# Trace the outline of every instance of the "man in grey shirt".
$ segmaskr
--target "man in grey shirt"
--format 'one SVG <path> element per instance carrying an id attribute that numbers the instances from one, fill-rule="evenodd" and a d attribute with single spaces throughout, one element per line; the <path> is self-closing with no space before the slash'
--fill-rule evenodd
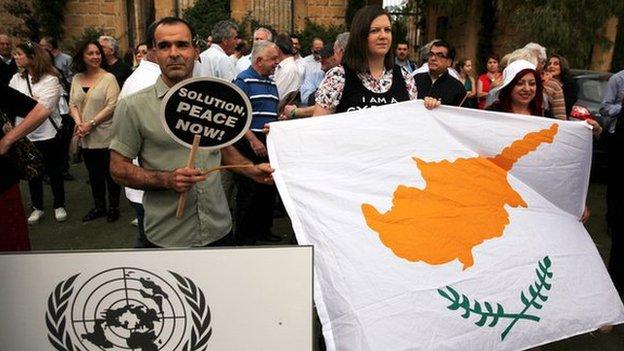
<path id="1" fill-rule="evenodd" d="M 196 157 L 196 168 L 185 167 L 189 150 L 172 139 L 164 129 L 159 117 L 161 103 L 169 88 L 191 77 L 198 52 L 193 40 L 195 32 L 186 21 L 168 16 L 155 24 L 154 43 L 157 61 L 162 72 L 155 84 L 123 99 L 118 103 L 114 116 L 114 132 L 110 147 L 111 151 L 110 171 L 113 178 L 120 185 L 145 190 L 143 201 L 145 212 L 144 224 L 148 247 L 190 247 L 234 245 L 231 218 L 218 173 L 205 174 L 199 169 L 209 169 L 224 164 L 250 165 L 248 168 L 240 168 L 237 172 L 263 184 L 272 184 L 271 169 L 268 163 L 254 165 L 232 146 L 217 150 L 198 150 Z M 183 218 L 176 219 L 177 201 L 180 193 L 188 193 Z M 140 166 L 134 165 L 131 160 L 138 156 Z"/>

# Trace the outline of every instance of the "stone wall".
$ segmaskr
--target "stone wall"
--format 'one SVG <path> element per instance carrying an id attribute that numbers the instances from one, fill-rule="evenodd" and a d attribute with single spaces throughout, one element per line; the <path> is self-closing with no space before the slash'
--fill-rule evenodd
<path id="1" fill-rule="evenodd" d="M 66 5 L 65 20 L 65 39 L 81 35 L 87 27 L 102 28 L 106 34 L 119 39 L 121 48 L 125 51 L 128 46 L 128 39 L 126 6 L 126 2 L 122 0 L 69 0 Z"/>
<path id="2" fill-rule="evenodd" d="M 325 26 L 332 25 L 339 25 L 344 24 L 344 19 L 348 0 L 292 0 L 292 12 L 294 27 L 294 31 L 300 31 L 304 29 L 306 17 L 312 21 Z M 254 17 L 254 9 L 257 9 L 259 3 L 267 3 L 266 0 L 231 0 L 230 4 L 232 16 L 235 20 L 240 21 L 249 13 Z M 281 28 L 285 26 L 277 23 L 266 23 L 276 26 L 278 30 L 287 30 L 290 28 Z M 266 8 L 267 13 L 276 10 L 272 8 Z M 290 12 L 290 8 L 284 11 Z M 278 18 L 281 16 L 274 16 Z"/>
<path id="3" fill-rule="evenodd" d="M 348 0 L 309 0 L 307 3 L 307 17 L 312 21 L 318 24 L 326 26 L 335 25 L 345 25 L 345 15 L 348 3 Z M 300 30 L 304 28 L 296 28 Z"/>

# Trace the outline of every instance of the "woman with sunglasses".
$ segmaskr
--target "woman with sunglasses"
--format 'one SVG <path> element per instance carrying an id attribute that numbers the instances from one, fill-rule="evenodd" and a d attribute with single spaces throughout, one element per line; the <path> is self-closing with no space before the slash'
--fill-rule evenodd
<path id="1" fill-rule="evenodd" d="M 327 72 L 317 92 L 314 115 L 324 115 L 334 113 L 350 111 L 374 106 L 415 99 L 417 95 L 413 78 L 406 71 L 395 65 L 390 49 L 392 42 L 392 28 L 389 14 L 379 6 L 366 6 L 359 10 L 354 17 L 351 27 L 349 40 L 346 47 L 342 65 L 333 68 Z"/>
<path id="2" fill-rule="evenodd" d="M 13 88 L 43 104 L 50 112 L 46 119 L 35 130 L 28 134 L 28 139 L 42 152 L 45 174 L 48 175 L 54 200 L 53 204 L 55 219 L 60 222 L 67 220 L 67 213 L 65 209 L 65 195 L 63 178 L 64 150 L 61 140 L 56 136 L 61 128 L 61 117 L 58 110 L 58 104 L 63 90 L 59 80 L 59 73 L 53 65 L 51 57 L 46 50 L 39 45 L 28 41 L 17 45 L 14 55 L 15 61 L 20 71 L 12 77 L 9 86 Z M 33 210 L 28 219 L 30 225 L 38 223 L 44 215 L 43 198 L 43 175 L 28 182 Z M 16 125 L 22 123 L 24 116 L 17 116 Z"/>

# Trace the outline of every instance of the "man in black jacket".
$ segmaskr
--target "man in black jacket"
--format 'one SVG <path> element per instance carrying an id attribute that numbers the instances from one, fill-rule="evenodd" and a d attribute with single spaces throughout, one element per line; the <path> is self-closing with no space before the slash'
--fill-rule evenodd
<path id="1" fill-rule="evenodd" d="M 431 97 L 439 99 L 443 105 L 461 106 L 467 93 L 462 83 L 448 74 L 448 68 L 452 66 L 455 56 L 455 50 L 450 44 L 440 39 L 432 44 L 428 57 L 428 61 L 429 71 L 417 74 L 414 77 L 418 93 L 418 99 L 424 99 L 424 97 Z"/>
<path id="2" fill-rule="evenodd" d="M 0 33 L 0 84 L 8 85 L 12 77 L 17 71 L 17 67 L 12 55 L 12 45 L 9 36 Z"/>

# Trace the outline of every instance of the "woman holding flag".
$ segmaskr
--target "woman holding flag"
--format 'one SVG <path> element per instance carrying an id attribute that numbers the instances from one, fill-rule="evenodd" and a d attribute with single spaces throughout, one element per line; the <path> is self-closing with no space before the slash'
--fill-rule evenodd
<path id="1" fill-rule="evenodd" d="M 342 65 L 328 71 L 317 92 L 314 115 L 323 115 L 354 110 L 403 101 L 415 99 L 417 95 L 414 80 L 407 72 L 394 64 L 394 60 L 390 50 L 392 43 L 392 28 L 389 13 L 377 6 L 366 6 L 358 11 L 353 19 L 350 31 L 350 38 L 346 47 Z"/>

